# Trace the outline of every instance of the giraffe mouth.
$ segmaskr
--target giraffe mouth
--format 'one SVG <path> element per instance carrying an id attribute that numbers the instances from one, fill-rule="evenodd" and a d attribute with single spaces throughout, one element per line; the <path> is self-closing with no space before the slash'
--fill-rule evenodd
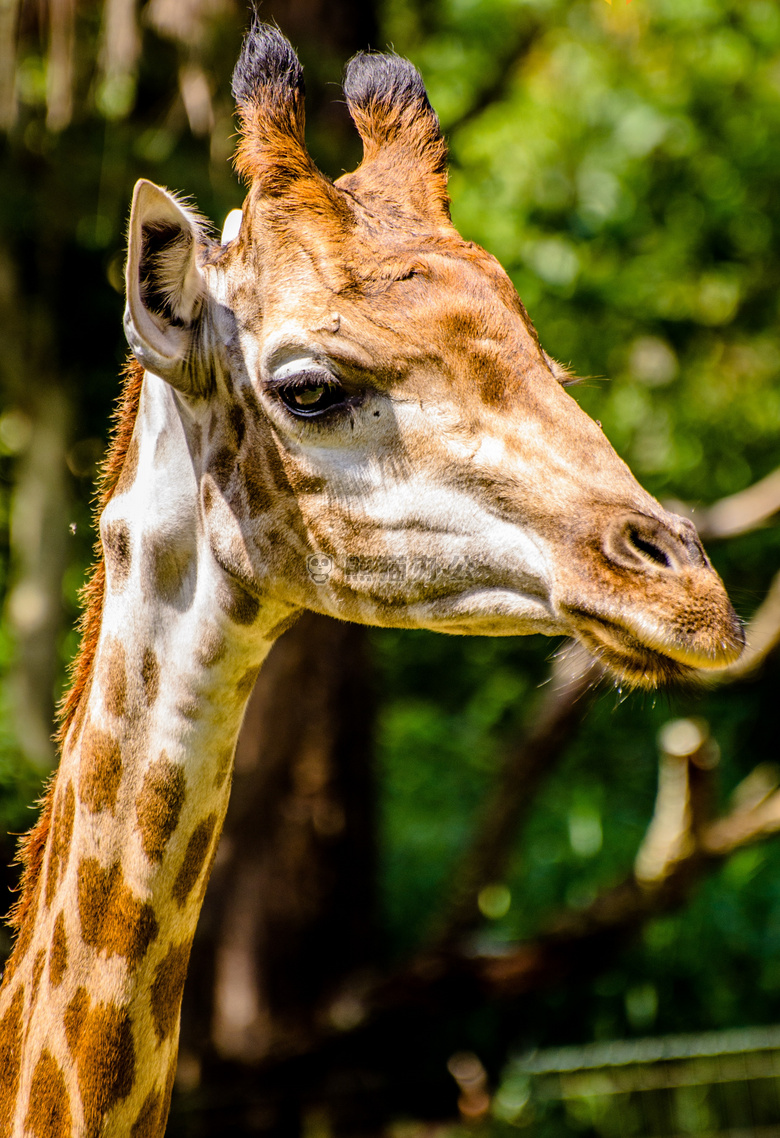
<path id="1" fill-rule="evenodd" d="M 587 625 L 580 624 L 574 634 L 591 655 L 604 665 L 616 680 L 634 687 L 651 690 L 674 684 L 694 681 L 698 674 L 695 666 L 681 662 L 662 652 L 643 644 L 626 630 L 611 622 L 590 617 Z"/>
<path id="2" fill-rule="evenodd" d="M 651 620 L 638 628 L 602 615 L 573 608 L 565 610 L 573 626 L 573 633 L 593 655 L 620 679 L 635 686 L 649 689 L 696 679 L 700 671 L 722 668 L 738 659 L 744 646 L 744 637 L 741 627 L 736 620 L 727 637 L 717 640 L 712 636 L 706 644 L 681 640 L 662 630 Z"/>

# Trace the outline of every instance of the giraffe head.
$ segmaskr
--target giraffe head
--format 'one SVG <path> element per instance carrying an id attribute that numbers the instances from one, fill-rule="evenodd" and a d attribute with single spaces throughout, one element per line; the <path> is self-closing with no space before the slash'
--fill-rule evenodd
<path id="1" fill-rule="evenodd" d="M 198 507 L 215 559 L 250 595 L 271 594 L 295 606 L 371 624 L 413 626 L 467 634 L 570 633 L 625 679 L 648 687 L 697 667 L 721 667 L 740 655 L 742 629 L 690 523 L 666 511 L 639 485 L 602 433 L 565 390 L 567 374 L 547 356 L 508 277 L 493 256 L 461 238 L 448 217 L 445 144 L 419 75 L 409 63 L 392 55 L 359 55 L 346 68 L 346 100 L 365 147 L 362 164 L 333 185 L 318 171 L 304 147 L 302 70 L 289 44 L 274 28 L 253 24 L 232 81 L 242 126 L 236 166 L 250 187 L 237 233 L 222 245 L 208 239 L 200 219 L 168 193 L 144 181 L 136 187 L 130 229 L 126 326 L 132 350 L 148 371 L 168 382 L 189 428 L 200 496 Z"/>

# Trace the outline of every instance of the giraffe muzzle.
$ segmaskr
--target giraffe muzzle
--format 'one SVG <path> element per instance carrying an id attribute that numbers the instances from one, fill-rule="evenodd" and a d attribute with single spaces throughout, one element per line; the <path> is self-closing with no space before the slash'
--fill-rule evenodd
<path id="1" fill-rule="evenodd" d="M 603 588 L 596 591 L 583 586 L 583 573 L 574 571 L 565 594 L 559 599 L 557 609 L 564 614 L 575 637 L 619 679 L 639 687 L 654 688 L 670 682 L 694 678 L 698 671 L 722 668 L 736 662 L 745 646 L 744 632 L 718 576 L 706 556 L 694 526 L 686 519 L 670 513 L 659 516 L 624 510 L 607 523 L 601 541 L 602 560 L 598 566 Z"/>

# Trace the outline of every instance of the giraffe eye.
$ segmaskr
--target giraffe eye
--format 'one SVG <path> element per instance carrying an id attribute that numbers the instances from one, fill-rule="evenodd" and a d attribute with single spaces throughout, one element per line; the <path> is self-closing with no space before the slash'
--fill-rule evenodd
<path id="1" fill-rule="evenodd" d="M 318 376 L 302 382 L 288 384 L 279 388 L 279 398 L 292 413 L 300 417 L 314 417 L 331 408 L 346 402 L 346 391 L 335 381 L 325 382 Z"/>

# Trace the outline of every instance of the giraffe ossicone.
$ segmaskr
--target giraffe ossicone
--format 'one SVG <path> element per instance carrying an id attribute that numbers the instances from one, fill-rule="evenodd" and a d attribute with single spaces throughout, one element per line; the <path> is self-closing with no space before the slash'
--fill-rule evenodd
<path id="1" fill-rule="evenodd" d="M 572 634 L 620 677 L 648 688 L 697 668 L 724 666 L 742 651 L 742 629 L 690 523 L 667 512 L 641 488 L 595 424 L 564 390 L 568 374 L 546 355 L 507 275 L 490 255 L 459 237 L 448 216 L 445 144 L 418 73 L 395 55 L 360 55 L 348 66 L 343 89 L 365 148 L 361 166 L 332 184 L 315 168 L 303 142 L 303 83 L 298 59 L 278 31 L 255 22 L 245 41 L 233 82 L 242 129 L 236 162 L 249 188 L 241 219 L 216 244 L 194 212 L 165 190 L 143 180 L 135 189 L 129 234 L 126 329 L 133 354 L 103 484 L 99 526 L 103 551 L 88 588 L 83 641 L 61 725 L 62 758 L 38 824 L 24 842 L 24 883 L 16 913 L 17 941 L 0 989 L 0 1136 L 162 1135 L 176 1063 L 179 1011 L 190 947 L 227 805 L 234 746 L 247 698 L 270 644 L 306 609 L 373 625 L 421 627 L 457 634 Z"/>

